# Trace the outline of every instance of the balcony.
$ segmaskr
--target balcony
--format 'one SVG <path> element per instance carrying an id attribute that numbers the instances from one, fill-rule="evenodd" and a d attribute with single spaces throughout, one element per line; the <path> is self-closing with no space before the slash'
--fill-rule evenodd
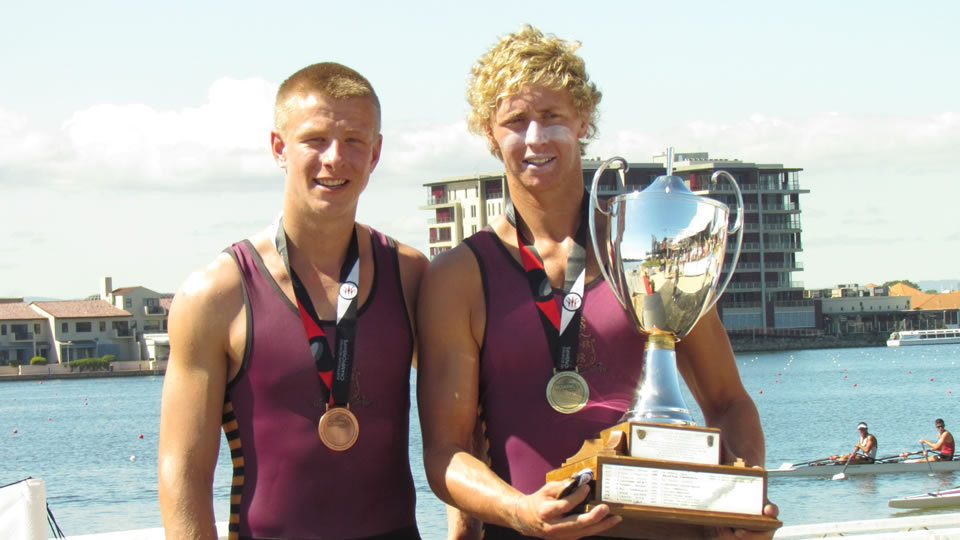
<path id="1" fill-rule="evenodd" d="M 788 204 L 767 204 L 763 205 L 763 210 L 768 213 L 783 212 L 795 212 L 799 211 L 798 205 L 793 203 Z"/>
<path id="2" fill-rule="evenodd" d="M 133 339 L 135 334 L 134 330 L 129 328 L 115 328 L 113 334 L 114 339 Z"/>
<path id="3" fill-rule="evenodd" d="M 765 270 L 772 271 L 801 271 L 804 269 L 803 264 L 798 262 L 792 263 L 781 263 L 767 262 L 764 266 Z"/>
<path id="4" fill-rule="evenodd" d="M 801 226 L 798 222 L 788 223 L 778 223 L 775 222 L 771 223 L 764 223 L 762 229 L 769 232 L 772 231 L 782 231 L 793 232 L 802 231 Z"/>
<path id="5" fill-rule="evenodd" d="M 158 316 L 162 316 L 166 315 L 166 309 L 161 306 L 157 305 L 144 305 L 144 311 L 145 315 L 153 317 Z"/>
<path id="6" fill-rule="evenodd" d="M 34 338 L 34 333 L 30 332 L 14 332 L 12 340 L 14 342 L 32 342 Z"/>
<path id="7" fill-rule="evenodd" d="M 805 288 L 803 282 L 786 280 L 767 284 L 766 289 L 769 290 L 799 289 Z"/>
<path id="8" fill-rule="evenodd" d="M 451 217 L 443 217 L 441 218 L 428 218 L 427 222 L 429 226 L 430 225 L 446 225 L 453 224 L 455 220 Z"/>
<path id="9" fill-rule="evenodd" d="M 429 206 L 438 205 L 449 204 L 454 202 L 448 196 L 444 195 L 445 196 L 432 196 L 428 197 L 426 205 Z"/>

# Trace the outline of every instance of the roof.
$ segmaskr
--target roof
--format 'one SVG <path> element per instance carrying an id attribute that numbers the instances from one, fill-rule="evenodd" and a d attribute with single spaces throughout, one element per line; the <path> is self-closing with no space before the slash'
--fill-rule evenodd
<path id="1" fill-rule="evenodd" d="M 104 300 L 70 300 L 67 301 L 34 302 L 33 305 L 40 308 L 45 312 L 57 318 L 80 318 L 103 317 L 126 317 L 131 316 L 131 313 L 115 307 Z"/>
<path id="2" fill-rule="evenodd" d="M 24 302 L 19 303 L 0 303 L 0 320 L 41 320 L 46 318 Z"/>
<path id="3" fill-rule="evenodd" d="M 923 299 L 915 299 L 911 302 L 913 309 L 929 310 L 960 309 L 960 292 L 949 292 L 951 293 L 925 294 Z"/>
<path id="4" fill-rule="evenodd" d="M 889 295 L 894 296 L 913 296 L 926 294 L 921 291 L 902 282 L 897 283 L 889 287 Z"/>
<path id="5" fill-rule="evenodd" d="M 133 287 L 129 287 L 117 288 L 111 292 L 115 295 L 122 295 L 135 290 L 141 288 L 140 286 L 131 286 Z"/>
<path id="6" fill-rule="evenodd" d="M 923 292 L 915 288 L 901 282 L 891 286 L 889 290 L 889 296 L 907 296 L 911 297 L 910 305 L 912 310 L 929 310 L 960 309 L 960 292 L 938 293 L 933 294 Z"/>

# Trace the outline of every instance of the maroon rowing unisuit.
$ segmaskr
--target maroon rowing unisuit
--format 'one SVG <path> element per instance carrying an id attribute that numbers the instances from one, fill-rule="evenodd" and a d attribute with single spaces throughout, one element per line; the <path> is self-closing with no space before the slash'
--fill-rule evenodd
<path id="1" fill-rule="evenodd" d="M 478 260 L 482 278 L 486 307 L 485 333 L 481 347 L 479 396 L 492 470 L 520 491 L 529 494 L 543 486 L 546 474 L 578 451 L 585 439 L 594 437 L 602 430 L 615 424 L 632 401 L 642 370 L 645 337 L 634 329 L 609 287 L 599 278 L 585 287 L 577 366 L 590 389 L 589 401 L 583 409 L 573 414 L 563 414 L 552 409 L 546 398 L 546 386 L 553 373 L 554 363 L 524 269 L 492 231 L 485 229 L 466 240 Z M 517 532 L 487 525 L 485 539 L 518 537 Z M 561 301 L 564 291 L 554 290 L 556 302 Z"/>
<path id="2" fill-rule="evenodd" d="M 323 391 L 297 308 L 281 290 L 248 240 L 232 245 L 230 251 L 242 273 L 247 324 L 245 353 L 240 371 L 227 387 L 223 421 L 234 464 L 230 525 L 230 538 L 296 538 L 301 539 L 377 537 L 418 538 L 415 515 L 415 493 L 408 457 L 410 391 L 409 380 L 414 339 L 402 291 L 396 247 L 390 238 L 370 228 L 375 268 L 372 290 L 358 312 L 350 405 L 359 422 L 359 437 L 353 448 L 340 452 L 327 448 L 318 438 L 318 422 L 325 410 Z M 322 321 L 321 325 L 332 348 L 336 335 L 336 321 Z"/>

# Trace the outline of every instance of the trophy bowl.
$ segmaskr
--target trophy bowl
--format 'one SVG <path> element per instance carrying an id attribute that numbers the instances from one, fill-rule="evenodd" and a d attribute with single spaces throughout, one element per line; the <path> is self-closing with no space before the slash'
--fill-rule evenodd
<path id="1" fill-rule="evenodd" d="M 599 242 L 595 211 L 590 213 L 590 234 L 601 272 L 636 329 L 649 335 L 644 357 L 644 373 L 635 398 L 622 420 L 690 425 L 695 424 L 681 395 L 677 373 L 674 345 L 691 331 L 701 316 L 713 307 L 732 277 L 732 269 L 721 285 L 720 279 L 729 234 L 737 233 L 736 248 L 730 268 L 734 268 L 738 259 L 742 235 L 742 211 L 738 212 L 736 222 L 728 228 L 730 210 L 724 203 L 692 193 L 680 177 L 672 175 L 672 151 L 667 151 L 667 175 L 657 177 L 647 189 L 610 197 L 604 209 L 598 199 L 599 179 L 605 170 L 616 164 L 621 182 L 625 188 L 626 161 L 618 156 L 604 162 L 594 175 L 590 196 L 592 207 L 607 219 L 603 229 L 603 250 Z M 726 171 L 716 171 L 711 178 L 712 183 L 722 176 L 731 183 L 741 209 L 742 195 L 735 179 Z"/>

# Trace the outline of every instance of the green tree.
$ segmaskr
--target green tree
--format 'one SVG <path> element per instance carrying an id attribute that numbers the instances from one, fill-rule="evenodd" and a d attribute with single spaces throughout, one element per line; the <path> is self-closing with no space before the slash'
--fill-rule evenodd
<path id="1" fill-rule="evenodd" d="M 30 359 L 30 365 L 45 365 L 48 363 L 48 359 L 44 357 L 40 356 L 37 356 Z"/>

